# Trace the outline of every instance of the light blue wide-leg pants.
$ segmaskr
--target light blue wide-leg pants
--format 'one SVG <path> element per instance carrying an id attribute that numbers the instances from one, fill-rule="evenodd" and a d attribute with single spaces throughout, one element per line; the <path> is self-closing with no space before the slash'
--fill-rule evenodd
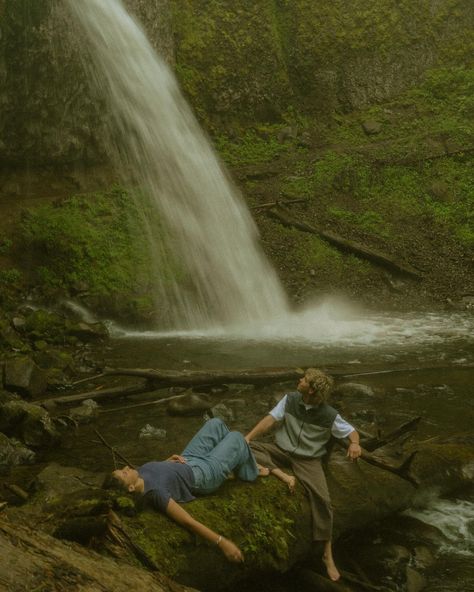
<path id="1" fill-rule="evenodd" d="M 239 432 L 229 430 L 223 421 L 216 418 L 207 421 L 187 445 L 182 454 L 193 471 L 195 481 L 193 492 L 202 495 L 214 492 L 234 470 L 237 477 L 245 481 L 254 481 L 258 475 L 258 468 L 253 454 L 243 435 Z"/>

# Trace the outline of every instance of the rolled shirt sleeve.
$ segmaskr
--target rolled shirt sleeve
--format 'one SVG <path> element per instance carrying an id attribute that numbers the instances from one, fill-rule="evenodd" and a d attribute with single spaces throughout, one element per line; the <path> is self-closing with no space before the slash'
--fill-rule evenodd
<path id="1" fill-rule="evenodd" d="M 355 431 L 355 428 L 341 417 L 339 414 L 337 414 L 331 428 L 331 434 L 338 439 L 347 437 L 350 434 Z"/>
<path id="2" fill-rule="evenodd" d="M 278 403 L 269 413 L 276 421 L 281 421 L 284 419 L 285 413 L 286 404 L 288 396 L 284 394 L 284 396 Z"/>

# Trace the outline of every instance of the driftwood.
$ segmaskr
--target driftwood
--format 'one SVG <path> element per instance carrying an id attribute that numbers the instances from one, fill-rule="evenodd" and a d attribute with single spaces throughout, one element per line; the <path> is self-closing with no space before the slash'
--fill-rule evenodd
<path id="1" fill-rule="evenodd" d="M 62 542 L 40 531 L 0 520 L 0 590 L 20 592 L 29 592 L 33 590 L 75 590 L 83 592 L 91 592 L 111 590 L 115 592 L 128 592 L 132 589 L 147 592 L 188 592 L 192 589 L 180 585 L 157 573 L 153 574 L 142 569 L 121 563 L 99 555 L 80 546 Z"/>
<path id="2" fill-rule="evenodd" d="M 421 273 L 411 266 L 400 262 L 374 249 L 370 249 L 364 245 L 343 238 L 332 232 L 321 229 L 296 219 L 292 217 L 291 213 L 283 208 L 269 208 L 268 214 L 278 220 L 286 226 L 293 227 L 305 232 L 317 235 L 340 250 L 346 252 L 352 253 L 357 256 L 397 273 L 410 276 L 411 278 L 421 279 Z"/>
<path id="3" fill-rule="evenodd" d="M 89 381 L 110 376 L 127 376 L 143 378 L 146 382 L 129 386 L 89 391 L 82 393 L 45 399 L 37 402 L 46 407 L 57 405 L 68 405 L 80 402 L 87 399 L 102 400 L 109 400 L 175 386 L 181 387 L 212 386 L 229 383 L 246 384 L 266 384 L 274 382 L 281 382 L 295 380 L 302 376 L 304 370 L 298 369 L 281 369 L 230 371 L 183 372 L 152 369 L 139 369 L 135 368 L 127 369 L 107 369 L 99 375 L 89 378 Z"/>
<path id="4" fill-rule="evenodd" d="M 98 389 L 77 394 L 67 395 L 40 400 L 37 402 L 47 408 L 56 406 L 71 405 L 89 399 L 106 401 L 134 395 L 146 393 L 173 386 L 186 388 L 202 386 L 213 386 L 225 384 L 269 384 L 277 382 L 297 381 L 302 375 L 304 371 L 300 368 L 267 369 L 253 370 L 202 372 L 204 371 L 192 372 L 167 371 L 156 369 L 123 368 L 113 369 L 109 368 L 100 374 L 72 383 L 76 385 L 111 376 L 126 376 L 143 378 L 144 382 L 127 386 Z M 337 379 L 350 378 L 392 373 L 424 371 L 431 369 L 439 370 L 443 367 L 438 366 L 432 368 L 422 367 L 400 368 L 352 373 L 330 372 Z M 137 406 L 158 404 L 179 397 L 180 395 L 165 398 L 160 394 L 156 400 L 140 403 Z M 464 365 L 456 365 L 456 368 L 472 367 L 471 363 Z"/>
<path id="5" fill-rule="evenodd" d="M 297 199 L 279 200 L 275 201 L 257 205 L 252 207 L 251 209 L 256 210 L 260 210 L 272 208 L 279 206 L 291 205 L 297 203 L 306 203 L 308 199 L 304 198 L 295 198 Z"/>
<path id="6" fill-rule="evenodd" d="M 99 431 L 95 429 L 94 431 L 97 436 L 102 444 L 111 451 L 114 458 L 116 457 L 120 458 L 123 462 L 131 468 L 135 468 L 135 466 L 114 447 L 109 444 Z"/>

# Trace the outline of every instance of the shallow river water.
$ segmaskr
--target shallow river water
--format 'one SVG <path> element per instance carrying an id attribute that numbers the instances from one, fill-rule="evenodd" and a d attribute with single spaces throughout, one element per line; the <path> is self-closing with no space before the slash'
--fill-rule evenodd
<path id="1" fill-rule="evenodd" d="M 242 331 L 224 335 L 217 332 L 176 334 L 142 333 L 113 328 L 115 337 L 104 349 L 94 351 L 92 355 L 100 364 L 112 367 L 201 370 L 206 369 L 233 369 L 319 366 L 335 373 L 340 380 L 363 383 L 373 388 L 374 394 L 371 400 L 353 401 L 345 412 L 355 426 L 360 421 L 369 429 L 390 430 L 413 416 L 423 417 L 417 433 L 421 438 L 472 430 L 474 415 L 474 320 L 473 314 L 382 316 L 361 318 L 333 319 L 326 313 L 309 319 L 294 318 L 295 325 L 279 332 L 262 328 L 254 333 Z M 163 405 L 154 403 L 148 394 L 104 405 L 96 424 L 83 426 L 66 440 L 63 448 L 49 455 L 49 460 L 101 470 L 109 470 L 113 466 L 110 451 L 97 444 L 93 429 L 97 429 L 133 463 L 138 464 L 151 459 L 159 459 L 181 450 L 188 439 L 202 423 L 202 417 L 171 417 Z M 436 565 L 427 574 L 429 592 L 474 591 L 474 490 L 448 500 L 433 499 L 417 514 L 423 521 L 439 525 L 450 531 L 450 545 L 440 549 Z M 216 403 L 231 398 L 234 417 L 229 422 L 232 428 L 246 431 L 270 409 L 274 396 L 294 388 L 291 383 L 254 388 L 243 385 L 227 393 L 218 392 L 210 395 Z M 166 438 L 159 440 L 140 438 L 140 430 L 148 424 L 166 431 Z M 106 385 L 123 384 L 124 378 L 108 379 Z"/>

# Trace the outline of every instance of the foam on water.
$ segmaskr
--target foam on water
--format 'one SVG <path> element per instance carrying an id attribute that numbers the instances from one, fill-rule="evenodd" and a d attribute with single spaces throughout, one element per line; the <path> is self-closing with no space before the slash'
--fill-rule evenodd
<path id="1" fill-rule="evenodd" d="M 359 311 L 350 305 L 327 300 L 323 305 L 276 316 L 265 322 L 235 325 L 222 329 L 211 329 L 204 331 L 131 331 L 115 326 L 112 334 L 116 337 L 148 339 L 179 338 L 192 340 L 203 339 L 234 341 L 250 341 L 278 343 L 284 342 L 290 345 L 302 344 L 323 346 L 336 345 L 349 348 L 354 347 L 376 347 L 380 346 L 401 347 L 409 347 L 417 345 L 455 344 L 457 340 L 474 344 L 474 317 L 468 313 L 371 313 Z"/>
<path id="2" fill-rule="evenodd" d="M 437 499 L 431 503 L 426 508 L 421 510 L 411 509 L 404 513 L 439 529 L 446 538 L 446 542 L 441 545 L 440 552 L 446 552 L 459 555 L 470 556 L 474 556 L 474 502 L 465 500 L 451 500 Z"/>

